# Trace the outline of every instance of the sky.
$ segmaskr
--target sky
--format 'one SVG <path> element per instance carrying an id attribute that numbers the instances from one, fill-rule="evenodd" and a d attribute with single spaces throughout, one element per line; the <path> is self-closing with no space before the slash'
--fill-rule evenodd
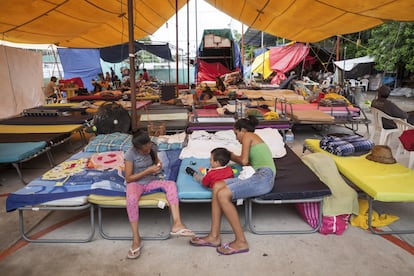
<path id="1" fill-rule="evenodd" d="M 189 44 L 190 56 L 194 56 L 199 43 L 200 43 L 204 28 L 205 29 L 216 29 L 231 28 L 238 31 L 241 35 L 242 31 L 242 23 L 232 18 L 218 10 L 203 0 L 189 0 Z M 173 45 L 176 45 L 176 19 L 175 15 L 170 19 L 150 37 L 152 41 L 168 42 Z M 185 54 L 187 51 L 187 6 L 185 5 L 178 13 L 178 27 L 179 31 L 178 46 Z M 248 28 L 244 25 L 244 31 Z M 195 9 L 197 3 L 197 14 Z"/>

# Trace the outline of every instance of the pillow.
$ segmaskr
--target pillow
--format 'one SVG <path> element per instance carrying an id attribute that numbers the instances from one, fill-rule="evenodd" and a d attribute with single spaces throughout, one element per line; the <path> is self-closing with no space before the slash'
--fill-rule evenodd
<path id="1" fill-rule="evenodd" d="M 131 135 L 125 133 L 115 132 L 116 133 L 105 134 L 101 134 L 97 135 L 94 139 L 90 141 L 83 151 L 88 152 L 98 152 L 117 151 L 121 151 L 126 152 L 132 145 L 131 139 L 132 139 Z"/>

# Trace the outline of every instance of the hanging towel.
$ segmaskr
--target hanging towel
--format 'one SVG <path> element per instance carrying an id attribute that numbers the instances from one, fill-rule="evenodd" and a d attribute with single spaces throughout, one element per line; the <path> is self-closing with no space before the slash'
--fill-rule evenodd
<path id="1" fill-rule="evenodd" d="M 331 191 L 331 195 L 324 198 L 323 201 L 323 216 L 335 216 L 345 214 L 358 214 L 359 207 L 358 206 L 358 197 L 356 191 L 350 187 L 345 182 L 339 173 L 333 158 L 324 153 L 314 153 L 304 156 L 302 159 L 307 166 L 319 177 L 319 179 L 329 187 Z"/>

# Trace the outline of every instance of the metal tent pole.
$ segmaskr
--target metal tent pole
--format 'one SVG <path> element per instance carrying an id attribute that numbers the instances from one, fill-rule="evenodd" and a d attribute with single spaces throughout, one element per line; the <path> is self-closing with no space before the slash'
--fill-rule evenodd
<path id="1" fill-rule="evenodd" d="M 132 130 L 135 130 L 137 126 L 136 117 L 137 119 L 136 102 L 136 93 L 135 70 L 135 58 L 134 35 L 134 29 L 133 10 L 134 12 L 133 5 L 133 0 L 128 0 L 128 22 L 129 44 L 129 54 L 130 70 L 130 74 L 129 79 L 130 77 L 131 99 L 131 126 Z"/>

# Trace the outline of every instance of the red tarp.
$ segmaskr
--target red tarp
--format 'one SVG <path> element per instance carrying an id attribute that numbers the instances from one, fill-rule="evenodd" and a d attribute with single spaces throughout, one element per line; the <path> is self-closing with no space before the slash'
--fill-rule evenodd
<path id="1" fill-rule="evenodd" d="M 270 60 L 270 69 L 276 72 L 275 76 L 270 83 L 274 84 L 279 84 L 283 80 L 287 78 L 284 73 L 290 70 L 295 67 L 308 55 L 309 51 L 309 47 L 303 44 L 299 43 L 277 47 L 271 48 L 270 51 L 269 62 Z"/>
<path id="2" fill-rule="evenodd" d="M 230 70 L 221 63 L 220 62 L 210 63 L 200 60 L 199 61 L 198 68 L 197 81 L 198 83 L 202 81 L 215 81 L 217 76 L 220 76 L 229 73 L 233 72 Z"/>

